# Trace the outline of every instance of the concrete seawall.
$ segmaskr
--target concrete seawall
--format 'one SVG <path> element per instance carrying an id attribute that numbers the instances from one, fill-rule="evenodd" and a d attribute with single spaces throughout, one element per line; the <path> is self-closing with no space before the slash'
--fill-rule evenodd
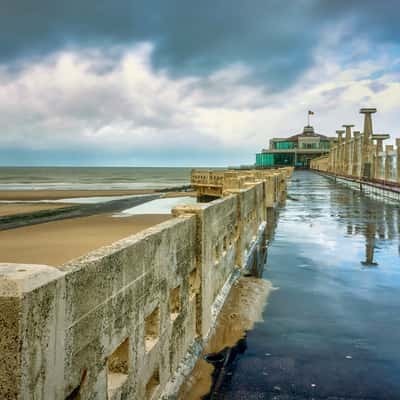
<path id="1" fill-rule="evenodd" d="M 178 207 L 173 210 L 173 219 L 97 250 L 58 268 L 47 266 L 32 265 L 0 264 L 0 353 L 2 357 L 0 368 L 0 399 L 143 399 L 173 398 L 186 375 L 190 372 L 214 326 L 218 314 L 233 283 L 241 273 L 263 263 L 265 247 L 265 233 L 268 229 L 268 211 L 283 199 L 290 171 L 283 169 L 252 179 L 236 180 L 237 184 L 224 188 L 224 197 L 207 203 Z"/>

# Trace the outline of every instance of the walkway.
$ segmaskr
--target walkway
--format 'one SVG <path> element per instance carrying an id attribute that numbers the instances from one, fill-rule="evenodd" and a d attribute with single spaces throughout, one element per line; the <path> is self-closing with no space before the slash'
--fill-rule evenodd
<path id="1" fill-rule="evenodd" d="M 295 172 L 289 188 L 289 198 L 281 213 L 274 240 L 270 248 L 264 276 L 278 289 L 272 293 L 264 313 L 264 322 L 258 324 L 248 333 L 244 350 L 241 342 L 241 349 L 229 369 L 215 399 L 297 399 L 400 399 L 400 267 L 399 246 L 400 208 L 370 199 L 311 172 Z"/>

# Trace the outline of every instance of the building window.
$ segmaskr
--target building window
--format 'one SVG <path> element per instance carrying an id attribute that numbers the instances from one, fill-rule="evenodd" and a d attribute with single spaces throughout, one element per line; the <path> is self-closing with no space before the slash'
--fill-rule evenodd
<path id="1" fill-rule="evenodd" d="M 280 142 L 275 142 L 275 149 L 282 150 L 290 149 L 294 148 L 295 142 L 287 141 L 278 141 Z"/>

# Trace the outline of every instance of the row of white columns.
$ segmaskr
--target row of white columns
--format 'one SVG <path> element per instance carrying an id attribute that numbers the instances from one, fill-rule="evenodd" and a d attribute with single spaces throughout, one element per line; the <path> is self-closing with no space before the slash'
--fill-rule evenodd
<path id="1" fill-rule="evenodd" d="M 400 139 L 396 139 L 396 149 L 391 145 L 387 145 L 383 149 L 383 141 L 389 138 L 389 135 L 380 134 L 373 135 L 372 114 L 376 112 L 376 108 L 361 108 L 360 113 L 364 114 L 364 125 L 363 132 L 354 131 L 352 136 L 352 129 L 354 125 L 347 124 L 343 126 L 346 130 L 337 130 L 338 139 L 336 145 L 332 147 L 328 156 L 327 168 L 328 172 L 338 175 L 346 176 L 359 179 L 379 180 L 400 183 Z"/>

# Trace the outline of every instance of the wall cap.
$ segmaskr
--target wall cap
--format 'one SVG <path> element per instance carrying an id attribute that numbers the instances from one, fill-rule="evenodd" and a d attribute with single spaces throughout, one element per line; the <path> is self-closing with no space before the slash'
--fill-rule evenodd
<path id="1" fill-rule="evenodd" d="M 64 276 L 66 274 L 58 269 L 58 268 L 46 265 L 28 264 L 0 263 L 0 297 L 22 297 L 23 294 L 34 290 Z"/>

